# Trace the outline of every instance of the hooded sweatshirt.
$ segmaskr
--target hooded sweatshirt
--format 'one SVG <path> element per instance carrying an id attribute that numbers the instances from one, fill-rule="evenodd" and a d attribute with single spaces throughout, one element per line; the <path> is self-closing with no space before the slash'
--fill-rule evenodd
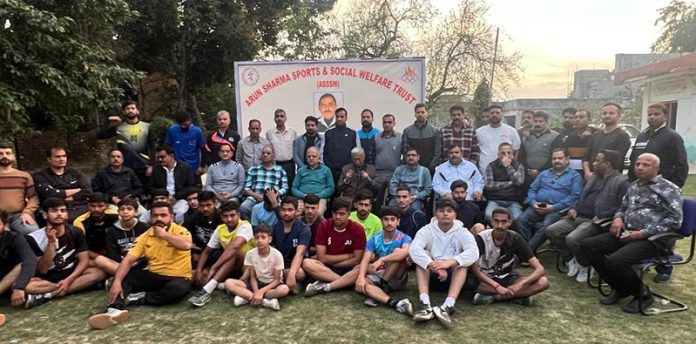
<path id="1" fill-rule="evenodd" d="M 478 248 L 474 237 L 463 225 L 461 221 L 455 220 L 452 228 L 444 233 L 438 226 L 437 218 L 433 218 L 431 222 L 419 230 L 409 248 L 409 254 L 412 260 L 419 266 L 425 269 L 434 260 L 443 260 L 454 258 L 460 267 L 468 267 L 478 260 L 479 256 Z"/>

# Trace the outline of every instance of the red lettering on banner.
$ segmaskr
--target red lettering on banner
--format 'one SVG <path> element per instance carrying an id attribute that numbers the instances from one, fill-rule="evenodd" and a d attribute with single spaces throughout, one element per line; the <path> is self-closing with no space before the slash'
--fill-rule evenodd
<path id="1" fill-rule="evenodd" d="M 252 104 L 263 96 L 263 91 L 262 93 L 261 89 L 256 89 L 254 92 L 245 99 L 245 105 L 249 108 Z"/>
<path id="2" fill-rule="evenodd" d="M 332 75 L 345 76 L 356 77 L 356 72 L 355 68 L 341 67 L 330 67 L 329 71 L 331 76 Z"/>
<path id="3" fill-rule="evenodd" d="M 378 74 L 375 74 L 371 72 L 363 70 L 361 70 L 359 74 L 360 78 L 374 83 L 378 85 L 382 86 L 388 89 L 392 87 L 393 83 L 394 82 L 389 79 L 385 78 Z"/>
<path id="4" fill-rule="evenodd" d="M 340 88 L 340 84 L 338 80 L 321 80 L 317 81 L 317 88 Z"/>
<path id="5" fill-rule="evenodd" d="M 263 85 L 263 90 L 264 94 L 269 92 L 275 88 L 280 86 L 290 81 L 291 80 L 289 74 L 284 74 L 286 75 L 281 75 L 267 82 Z"/>
<path id="6" fill-rule="evenodd" d="M 312 77 L 321 75 L 321 71 L 320 67 L 308 67 L 310 68 L 299 69 L 301 70 L 293 71 L 291 74 L 292 80 L 296 80 L 300 78 Z"/>
<path id="7" fill-rule="evenodd" d="M 399 96 L 403 99 L 410 104 L 414 103 L 416 100 L 415 96 L 414 96 L 406 89 L 397 84 L 394 84 L 394 88 L 393 91 Z"/>

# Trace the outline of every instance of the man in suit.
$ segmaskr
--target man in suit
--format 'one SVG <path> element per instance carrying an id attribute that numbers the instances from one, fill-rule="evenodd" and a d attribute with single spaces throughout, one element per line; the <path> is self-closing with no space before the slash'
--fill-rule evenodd
<path id="1" fill-rule="evenodd" d="M 158 188 L 167 190 L 169 194 L 169 201 L 173 206 L 174 214 L 184 214 L 188 209 L 188 205 L 186 199 L 186 193 L 189 188 L 196 186 L 193 173 L 189 166 L 186 162 L 176 160 L 174 154 L 173 148 L 169 146 L 164 146 L 156 148 L 156 161 L 160 164 L 154 170 L 148 184 L 148 190 L 152 190 Z"/>

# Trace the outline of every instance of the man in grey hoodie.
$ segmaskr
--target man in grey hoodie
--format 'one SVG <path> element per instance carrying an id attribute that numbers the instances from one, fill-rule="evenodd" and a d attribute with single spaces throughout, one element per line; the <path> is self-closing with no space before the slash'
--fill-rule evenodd
<path id="1" fill-rule="evenodd" d="M 420 322 L 432 319 L 436 316 L 446 328 L 452 325 L 450 316 L 453 311 L 454 305 L 466 279 L 467 268 L 478 260 L 479 254 L 477 245 L 473 236 L 456 217 L 457 204 L 454 200 L 442 198 L 437 201 L 435 217 L 431 222 L 418 231 L 409 249 L 411 260 L 417 265 L 416 270 L 417 283 L 420 296 L 420 308 L 414 315 L 414 320 Z M 442 306 L 431 307 L 429 292 L 431 285 L 434 292 L 447 292 L 447 297 Z"/>

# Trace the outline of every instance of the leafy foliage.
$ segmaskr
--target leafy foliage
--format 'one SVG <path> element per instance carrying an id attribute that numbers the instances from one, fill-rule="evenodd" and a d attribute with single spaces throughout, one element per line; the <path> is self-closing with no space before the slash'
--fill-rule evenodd
<path id="1" fill-rule="evenodd" d="M 23 0 L 3 0 L 0 9 L 0 22 L 4 24 L 4 29 L 0 31 L 0 91 L 0 115 L 7 119 L 0 129 L 0 137 L 8 138 L 31 131 L 31 127 L 42 127 L 53 125 L 66 129 L 74 129 L 96 111 L 117 106 L 125 89 L 138 76 L 134 70 L 120 66 L 115 62 L 112 47 L 116 28 L 132 15 L 126 2 L 121 0 L 81 0 L 77 1 Z"/>
<path id="2" fill-rule="evenodd" d="M 679 0 L 671 0 L 670 3 L 659 11 L 659 17 L 654 24 L 663 26 L 662 31 L 656 42 L 652 46 L 653 51 L 659 53 L 671 53 L 696 52 L 696 3 L 691 3 Z"/>
<path id="3" fill-rule="evenodd" d="M 481 117 L 482 110 L 490 105 L 491 97 L 490 88 L 488 82 L 484 78 L 479 84 L 476 88 L 472 101 L 470 112 L 473 114 L 477 127 L 481 125 L 482 121 L 482 115 Z"/>

